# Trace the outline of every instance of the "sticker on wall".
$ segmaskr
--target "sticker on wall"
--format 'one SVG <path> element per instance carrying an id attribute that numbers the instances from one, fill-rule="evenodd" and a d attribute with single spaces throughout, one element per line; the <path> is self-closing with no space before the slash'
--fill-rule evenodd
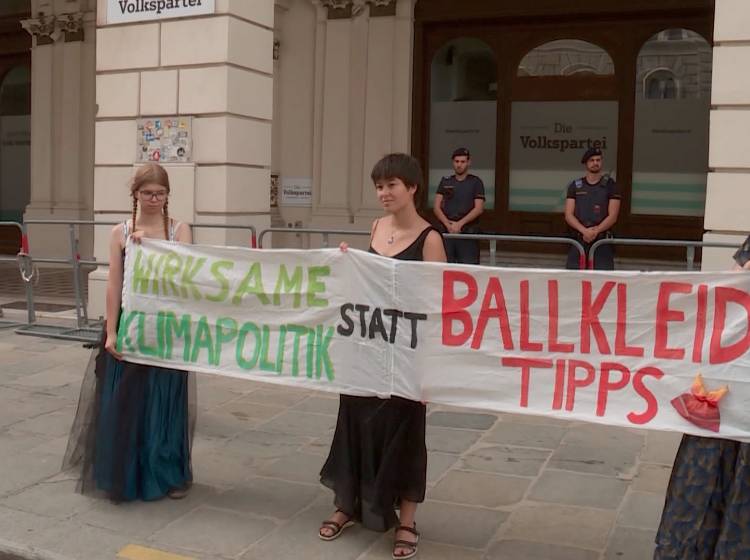
<path id="1" fill-rule="evenodd" d="M 192 117 L 160 117 L 156 118 L 141 119 L 137 120 L 137 139 L 136 162 L 142 163 L 152 161 L 164 163 L 188 163 L 192 161 Z"/>
<path id="2" fill-rule="evenodd" d="M 294 178 L 282 177 L 281 184 L 279 206 L 312 206 L 312 178 Z"/>

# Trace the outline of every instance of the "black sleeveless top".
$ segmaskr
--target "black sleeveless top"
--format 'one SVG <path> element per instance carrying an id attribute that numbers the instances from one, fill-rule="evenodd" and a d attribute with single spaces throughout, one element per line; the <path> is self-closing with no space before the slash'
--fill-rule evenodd
<path id="1" fill-rule="evenodd" d="M 426 227 L 414 241 L 410 245 L 400 252 L 395 255 L 388 257 L 400 260 L 417 261 L 423 261 L 423 247 L 427 237 L 431 231 L 438 231 L 431 225 Z M 369 252 L 380 255 L 370 244 Z"/>

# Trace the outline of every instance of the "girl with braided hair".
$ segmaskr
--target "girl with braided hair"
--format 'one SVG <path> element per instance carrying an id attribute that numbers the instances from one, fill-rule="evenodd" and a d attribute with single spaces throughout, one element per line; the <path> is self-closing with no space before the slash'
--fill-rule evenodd
<path id="1" fill-rule="evenodd" d="M 113 228 L 110 237 L 109 273 L 107 282 L 106 317 L 103 342 L 93 355 L 83 382 L 79 404 L 62 468 L 81 468 L 80 492 L 103 495 L 116 502 L 135 500 L 154 500 L 166 496 L 179 499 L 186 494 L 192 482 L 191 449 L 195 411 L 195 381 L 193 375 L 183 371 L 125 362 L 116 347 L 117 329 L 120 316 L 125 246 L 129 238 L 138 243 L 145 237 L 187 243 L 193 242 L 189 227 L 170 218 L 168 213 L 169 179 L 166 170 L 156 163 L 150 163 L 137 170 L 131 184 L 132 217 Z"/>

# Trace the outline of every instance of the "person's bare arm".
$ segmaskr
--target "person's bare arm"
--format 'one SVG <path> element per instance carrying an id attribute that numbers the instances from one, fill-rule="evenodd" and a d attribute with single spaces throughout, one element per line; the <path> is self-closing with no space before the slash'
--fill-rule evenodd
<path id="1" fill-rule="evenodd" d="M 122 358 L 116 348 L 117 328 L 120 314 L 123 280 L 122 244 L 123 232 L 123 227 L 121 223 L 112 229 L 109 243 L 109 269 L 107 281 L 106 300 L 106 334 L 105 349 L 117 358 Z"/>
<path id="2" fill-rule="evenodd" d="M 614 226 L 618 218 L 621 205 L 621 199 L 610 199 L 608 205 L 608 215 L 601 223 L 593 227 L 597 235 L 607 231 Z"/>
<path id="3" fill-rule="evenodd" d="M 439 262 L 447 262 L 447 258 L 442 237 L 438 232 L 433 230 L 427 236 L 424 243 L 422 256 L 424 261 Z"/>

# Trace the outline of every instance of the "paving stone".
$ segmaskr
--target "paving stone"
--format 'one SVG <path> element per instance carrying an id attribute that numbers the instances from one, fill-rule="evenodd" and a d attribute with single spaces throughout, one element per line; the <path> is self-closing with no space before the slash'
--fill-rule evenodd
<path id="1" fill-rule="evenodd" d="M 644 446 L 645 432 L 616 427 L 594 424 L 586 424 L 584 425 L 574 426 L 569 428 L 562 442 L 563 444 L 595 447 L 604 448 L 609 447 L 635 454 L 639 453 Z"/>
<path id="2" fill-rule="evenodd" d="M 605 547 L 608 535 L 615 519 L 615 513 L 603 510 L 550 504 L 522 506 L 517 507 L 511 515 L 504 538 L 531 541 L 595 550 L 601 550 Z"/>
<path id="3" fill-rule="evenodd" d="M 646 435 L 646 443 L 643 451 L 641 455 L 641 460 L 645 462 L 661 464 L 672 466 L 679 446 L 682 438 L 682 433 L 660 431 L 648 431 Z"/>
<path id="4" fill-rule="evenodd" d="M 130 543 L 128 537 L 117 532 L 80 524 L 69 521 L 64 521 L 48 530 L 39 541 L 39 547 L 48 550 L 52 550 L 66 558 L 75 558 L 75 560 L 101 560 L 107 558 L 115 558 L 118 551 Z"/>
<path id="5" fill-rule="evenodd" d="M 61 479 L 50 480 L 32 486 L 3 500 L 3 505 L 19 510 L 40 515 L 57 518 L 61 520 L 86 511 L 93 507 L 97 503 L 95 499 L 81 494 L 76 491 L 78 479 Z"/>
<path id="6" fill-rule="evenodd" d="M 200 483 L 193 485 L 189 494 L 181 500 L 174 500 L 166 499 L 148 502 L 138 501 L 114 504 L 107 500 L 101 499 L 96 500 L 94 505 L 86 511 L 72 518 L 72 521 L 110 530 L 134 538 L 143 540 L 202 504 L 211 496 L 216 493 L 215 489 Z"/>
<path id="7" fill-rule="evenodd" d="M 635 455 L 626 449 L 622 449 L 606 447 L 593 447 L 588 445 L 562 444 L 553 454 L 548 464 L 548 468 L 598 474 L 609 476 L 632 476 L 635 465 Z"/>
<path id="8" fill-rule="evenodd" d="M 282 413 L 271 420 L 262 424 L 257 429 L 269 432 L 277 432 L 287 434 L 303 435 L 313 437 L 319 437 L 334 429 L 336 422 L 336 417 L 317 414 L 313 414 L 289 410 Z"/>
<path id="9" fill-rule="evenodd" d="M 447 453 L 462 453 L 476 443 L 481 436 L 481 432 L 454 429 L 431 426 L 428 425 L 426 429 L 426 442 L 428 450 Z"/>
<path id="10" fill-rule="evenodd" d="M 644 492 L 630 492 L 626 497 L 617 520 L 618 525 L 650 530 L 656 530 L 659 524 L 664 504 L 664 495 Z"/>
<path id="11" fill-rule="evenodd" d="M 484 436 L 483 441 L 488 442 L 527 447 L 550 449 L 557 447 L 566 431 L 566 428 L 559 426 L 541 425 L 519 424 L 510 423 L 505 421 L 497 424 L 488 434 Z"/>
<path id="12" fill-rule="evenodd" d="M 333 511 L 332 505 L 322 504 L 310 508 L 284 525 L 279 527 L 253 546 L 241 556 L 241 560 L 256 560 L 283 559 L 328 560 L 332 558 L 339 560 L 354 560 L 361 557 L 382 534 L 364 529 L 359 525 L 349 527 L 337 540 L 328 542 L 318 538 L 318 531 L 321 521 L 329 517 Z"/>
<path id="13" fill-rule="evenodd" d="M 49 517 L 16 510 L 0 505 L 0 538 L 11 543 L 16 543 L 27 546 L 37 545 L 54 526 L 60 523 L 59 520 Z"/>
<path id="14" fill-rule="evenodd" d="M 475 449 L 465 455 L 461 461 L 461 468 L 465 469 L 523 476 L 536 476 L 539 472 L 550 454 L 550 451 L 506 446 L 490 446 Z"/>
<path id="15" fill-rule="evenodd" d="M 242 447 L 253 457 L 260 459 L 269 459 L 283 457 L 295 452 L 312 441 L 312 438 L 299 434 L 289 434 L 268 432 L 263 429 L 244 431 L 230 441 L 231 447 Z"/>
<path id="16" fill-rule="evenodd" d="M 247 513 L 253 513 L 259 516 L 281 519 L 289 519 L 313 502 L 320 492 L 320 487 L 316 485 L 297 484 L 289 481 L 279 481 L 268 479 L 253 478 L 220 494 L 210 497 L 205 504 L 214 507 Z"/>
<path id="17" fill-rule="evenodd" d="M 253 476 L 253 465 L 257 462 L 254 458 L 229 452 L 231 447 L 228 445 L 223 447 L 217 447 L 213 452 L 209 446 L 203 449 L 194 447 L 192 455 L 193 476 L 195 481 L 210 487 L 223 488 L 232 487 L 248 479 Z"/>
<path id="18" fill-rule="evenodd" d="M 49 367 L 49 358 L 47 358 L 47 368 L 40 370 L 36 373 L 16 378 L 13 382 L 14 386 L 26 387 L 35 389 L 40 388 L 50 389 L 64 386 L 69 384 L 80 385 L 82 378 L 82 369 L 76 368 L 72 372 L 70 366 Z"/>
<path id="19" fill-rule="evenodd" d="M 237 401 L 231 401 L 214 408 L 214 412 L 221 414 L 228 414 L 240 422 L 245 422 L 257 420 L 268 420 L 280 414 L 286 410 L 287 407 Z"/>
<path id="20" fill-rule="evenodd" d="M 0 495 L 4 495 L 17 492 L 32 485 L 40 482 L 59 472 L 61 460 L 60 456 L 47 453 L 27 451 L 21 454 L 0 456 L 0 472 L 2 476 L 0 480 Z"/>
<path id="21" fill-rule="evenodd" d="M 200 506 L 170 524 L 152 536 L 152 541 L 167 546 L 177 546 L 190 550 L 212 554 L 228 556 L 236 556 L 276 528 L 276 524 L 272 521 L 241 513 Z"/>
<path id="22" fill-rule="evenodd" d="M 278 388 L 272 387 L 267 384 L 263 384 L 262 388 L 256 389 L 240 398 L 240 402 L 249 402 L 268 405 L 273 405 L 289 407 L 299 403 L 310 395 L 311 391 L 302 390 L 284 386 Z"/>
<path id="23" fill-rule="evenodd" d="M 484 549 L 490 541 L 499 527 L 508 518 L 508 513 L 475 507 L 470 507 L 427 500 L 418 508 L 416 518 L 418 526 L 425 540 L 461 547 L 477 549 Z"/>
<path id="24" fill-rule="evenodd" d="M 448 471 L 458 460 L 459 456 L 455 454 L 448 454 L 436 452 L 428 452 L 427 469 L 427 480 L 428 484 L 434 483 Z"/>
<path id="25" fill-rule="evenodd" d="M 543 425 L 549 425 L 567 427 L 578 424 L 576 422 L 557 417 L 528 414 L 521 414 L 503 413 L 499 415 L 500 421 L 518 424 Z"/>
<path id="26" fill-rule="evenodd" d="M 600 553 L 594 551 L 552 544 L 515 540 L 503 540 L 492 545 L 484 559 L 489 560 L 599 560 Z"/>
<path id="27" fill-rule="evenodd" d="M 324 397 L 315 395 L 305 399 L 293 406 L 293 410 L 303 412 L 322 414 L 337 416 L 339 407 L 339 399 L 337 398 Z"/>
<path id="28" fill-rule="evenodd" d="M 535 501 L 608 509 L 617 509 L 630 485 L 626 482 L 610 477 L 604 477 L 588 474 L 581 474 L 563 471 L 546 470 L 539 478 L 531 489 L 528 499 Z"/>
<path id="29" fill-rule="evenodd" d="M 637 474 L 633 481 L 633 489 L 637 491 L 650 492 L 665 495 L 671 474 L 671 467 L 667 465 L 640 463 Z"/>
<path id="30" fill-rule="evenodd" d="M 309 484 L 318 484 L 320 479 L 319 474 L 325 459 L 318 455 L 299 452 L 258 467 L 253 471 L 258 475 L 264 477 L 308 483 Z"/>
<path id="31" fill-rule="evenodd" d="M 655 547 L 655 543 L 656 531 L 622 527 L 617 526 L 614 530 L 607 547 L 604 558 L 606 560 L 635 560 L 652 559 Z"/>
<path id="32" fill-rule="evenodd" d="M 454 470 L 448 473 L 430 492 L 431 499 L 470 505 L 477 505 L 492 508 L 511 505 L 521 501 L 530 483 L 528 479 L 476 472 L 458 471 Z"/>
<path id="33" fill-rule="evenodd" d="M 433 560 L 479 560 L 483 557 L 481 551 L 466 548 L 431 542 L 420 537 L 418 558 Z M 361 557 L 361 560 L 392 560 L 393 543 L 394 539 L 392 533 L 389 532 L 378 540 L 373 546 L 365 555 Z"/>
<path id="34" fill-rule="evenodd" d="M 492 414 L 464 413 L 459 412 L 437 411 L 430 414 L 427 418 L 428 425 L 455 428 L 478 430 L 485 430 L 491 428 L 497 420 L 497 416 Z"/>
<path id="35" fill-rule="evenodd" d="M 70 405 L 59 410 L 53 412 L 40 415 L 17 423 L 13 425 L 13 430 L 55 437 L 69 435 L 76 409 Z"/>
<path id="36" fill-rule="evenodd" d="M 329 435 L 320 437 L 321 438 L 316 438 L 302 448 L 303 451 L 317 455 L 318 455 L 324 459 L 328 456 L 332 441 L 332 434 Z M 429 461 L 428 463 L 428 471 L 429 469 Z"/>
<path id="37" fill-rule="evenodd" d="M 241 421 L 229 414 L 216 412 L 216 407 L 211 411 L 198 411 L 196 425 L 196 435 L 205 438 L 217 440 L 229 440 L 241 432 L 247 430 L 255 428 L 264 421 L 248 419 Z"/>

